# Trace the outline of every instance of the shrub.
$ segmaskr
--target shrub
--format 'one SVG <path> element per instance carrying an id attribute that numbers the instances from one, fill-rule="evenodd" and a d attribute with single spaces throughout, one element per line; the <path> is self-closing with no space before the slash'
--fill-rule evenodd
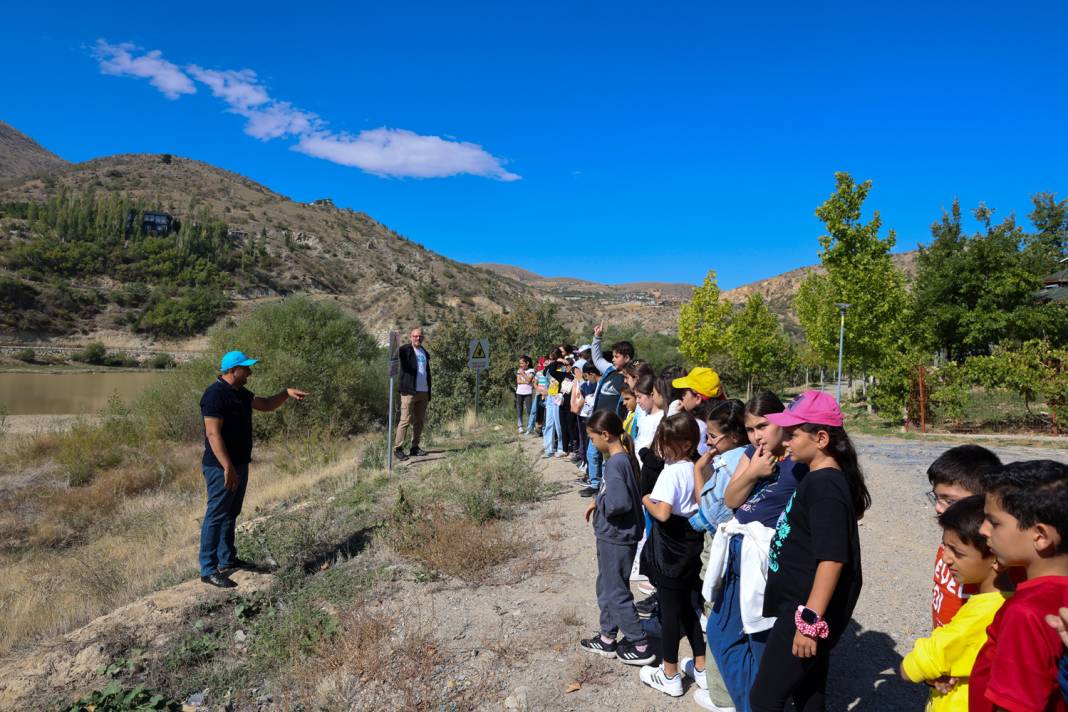
<path id="1" fill-rule="evenodd" d="M 154 369 L 168 369 L 176 367 L 176 363 L 172 355 L 168 353 L 155 353 L 149 361 L 149 366 Z"/>
<path id="2" fill-rule="evenodd" d="M 17 351 L 13 354 L 14 358 L 25 363 L 31 364 L 36 362 L 36 354 L 33 348 L 25 348 Z"/>
<path id="3" fill-rule="evenodd" d="M 107 350 L 103 344 L 99 342 L 91 342 L 81 351 L 76 353 L 72 356 L 73 360 L 93 365 L 103 365 L 107 354 Z"/>
<path id="4" fill-rule="evenodd" d="M 144 685 L 139 685 L 130 690 L 125 688 L 117 681 L 113 680 L 102 690 L 95 690 L 66 708 L 66 712 L 147 712 L 157 710 L 177 711 L 183 709 L 180 702 L 146 690 Z"/>

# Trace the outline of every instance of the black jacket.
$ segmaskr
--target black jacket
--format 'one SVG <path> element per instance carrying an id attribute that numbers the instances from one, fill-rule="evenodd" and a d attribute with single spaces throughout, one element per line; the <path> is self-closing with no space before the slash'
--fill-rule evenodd
<path id="1" fill-rule="evenodd" d="M 400 372 L 399 390 L 402 395 L 414 395 L 416 391 L 418 365 L 415 351 L 411 344 L 404 344 L 398 349 Z M 429 400 L 431 387 L 430 360 L 428 352 L 424 349 L 427 359 L 427 392 Z"/>

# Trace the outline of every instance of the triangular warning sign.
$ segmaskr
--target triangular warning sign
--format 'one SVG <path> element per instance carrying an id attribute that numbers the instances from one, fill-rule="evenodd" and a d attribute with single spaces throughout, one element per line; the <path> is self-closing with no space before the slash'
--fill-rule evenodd
<path id="1" fill-rule="evenodd" d="M 472 358 L 477 359 L 483 359 L 487 358 L 481 340 L 476 345 L 475 349 L 473 353 Z"/>

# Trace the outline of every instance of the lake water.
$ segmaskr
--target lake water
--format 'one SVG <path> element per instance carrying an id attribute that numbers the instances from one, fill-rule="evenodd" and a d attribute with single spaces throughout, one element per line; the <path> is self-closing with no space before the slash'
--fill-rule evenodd
<path id="1" fill-rule="evenodd" d="M 56 373 L 27 371 L 23 372 L 0 372 L 0 408 L 9 415 L 93 415 L 103 409 L 112 395 L 117 394 L 120 399 L 129 403 L 163 375 L 158 372 L 130 372 Z"/>

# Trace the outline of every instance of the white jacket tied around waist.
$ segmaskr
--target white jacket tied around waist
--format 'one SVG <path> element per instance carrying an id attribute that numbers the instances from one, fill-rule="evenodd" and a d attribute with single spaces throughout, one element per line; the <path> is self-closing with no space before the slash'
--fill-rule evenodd
<path id="1" fill-rule="evenodd" d="M 704 599 L 713 604 L 725 578 L 729 557 L 729 541 L 735 535 L 742 535 L 739 588 L 739 603 L 744 632 L 751 634 L 770 629 L 777 619 L 763 616 L 763 603 L 768 571 L 768 553 L 775 530 L 757 522 L 742 524 L 735 518 L 718 526 L 711 549 L 702 592 Z"/>

